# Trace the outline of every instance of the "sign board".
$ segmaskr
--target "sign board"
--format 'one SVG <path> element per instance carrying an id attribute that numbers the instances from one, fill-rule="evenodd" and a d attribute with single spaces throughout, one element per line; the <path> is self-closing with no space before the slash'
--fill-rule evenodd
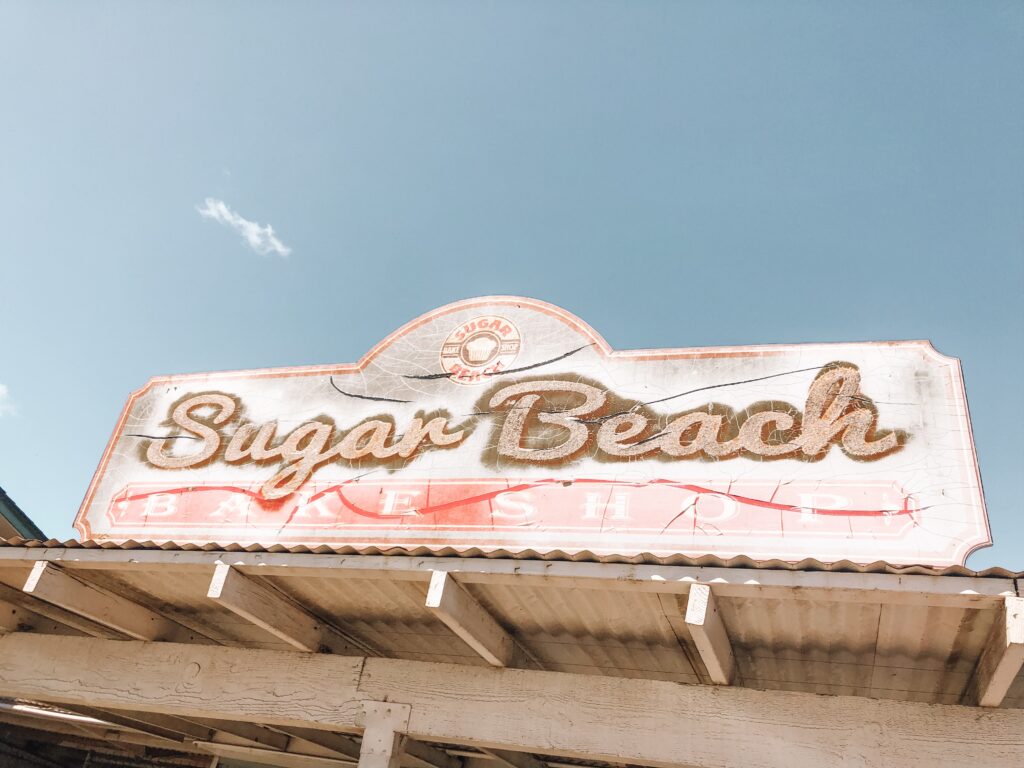
<path id="1" fill-rule="evenodd" d="M 959 364 L 923 341 L 615 351 L 583 321 L 560 308 L 528 298 L 492 297 L 454 303 L 418 318 L 388 337 L 356 364 L 158 377 L 130 397 L 75 522 L 83 539 L 339 546 L 493 552 L 502 550 L 632 556 L 706 555 L 936 565 L 962 564 L 971 550 L 991 543 Z"/>

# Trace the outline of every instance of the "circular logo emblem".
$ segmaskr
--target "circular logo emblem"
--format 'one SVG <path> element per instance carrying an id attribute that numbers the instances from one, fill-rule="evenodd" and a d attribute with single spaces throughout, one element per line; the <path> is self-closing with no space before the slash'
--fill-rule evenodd
<path id="1" fill-rule="evenodd" d="M 449 375 L 451 380 L 461 384 L 477 384 L 485 381 L 493 374 L 511 367 L 519 353 L 522 341 L 518 328 L 508 319 L 498 316 L 487 315 L 478 317 L 461 324 L 452 330 L 442 345 L 440 359 L 442 370 Z"/>

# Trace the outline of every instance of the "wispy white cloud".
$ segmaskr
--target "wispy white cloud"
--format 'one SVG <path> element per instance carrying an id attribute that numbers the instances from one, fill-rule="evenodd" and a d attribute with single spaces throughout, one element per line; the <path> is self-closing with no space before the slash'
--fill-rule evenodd
<path id="1" fill-rule="evenodd" d="M 252 249 L 263 256 L 273 253 L 285 258 L 290 255 L 292 249 L 282 243 L 275 233 L 273 227 L 269 224 L 263 226 L 256 222 L 250 221 L 231 209 L 224 201 L 213 198 L 206 198 L 202 206 L 197 206 L 197 210 L 202 217 L 214 220 L 231 228 L 238 232 Z"/>
<path id="2" fill-rule="evenodd" d="M 0 417 L 7 415 L 13 415 L 16 413 L 16 409 L 10 397 L 9 391 L 6 385 L 0 383 Z"/>

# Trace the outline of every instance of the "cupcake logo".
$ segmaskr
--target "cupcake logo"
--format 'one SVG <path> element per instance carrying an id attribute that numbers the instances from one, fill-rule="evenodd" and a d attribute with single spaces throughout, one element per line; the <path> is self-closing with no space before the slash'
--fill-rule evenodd
<path id="1" fill-rule="evenodd" d="M 519 353 L 522 341 L 519 330 L 511 321 L 504 317 L 488 315 L 475 318 L 461 324 L 452 330 L 442 345 L 440 359 L 442 370 L 449 375 L 450 379 L 459 384 L 475 384 L 484 382 L 494 375 L 511 367 Z"/>

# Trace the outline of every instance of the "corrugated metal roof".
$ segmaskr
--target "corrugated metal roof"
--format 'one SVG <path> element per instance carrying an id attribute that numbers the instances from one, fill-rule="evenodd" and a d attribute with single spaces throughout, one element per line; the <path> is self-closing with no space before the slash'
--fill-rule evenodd
<path id="1" fill-rule="evenodd" d="M 977 571 L 961 566 L 938 567 L 918 565 L 899 565 L 878 561 L 868 564 L 860 564 L 845 560 L 827 563 L 816 559 L 806 559 L 796 562 L 777 560 L 759 561 L 743 556 L 724 559 L 713 555 L 694 557 L 679 555 L 661 557 L 646 553 L 628 557 L 619 555 L 598 555 L 588 551 L 570 554 L 559 550 L 540 552 L 533 550 L 483 550 L 476 548 L 333 547 L 322 545 L 317 547 L 276 545 L 272 546 L 212 543 L 204 544 L 148 541 L 140 542 L 131 540 L 120 543 L 90 540 L 28 540 L 15 537 L 7 540 L 0 539 L 0 547 L 55 549 L 91 549 L 186 551 L 354 555 L 403 557 L 472 558 L 656 565 L 715 568 L 851 573 L 863 573 L 1020 579 L 1024 578 L 1024 572 L 995 567 Z"/>

